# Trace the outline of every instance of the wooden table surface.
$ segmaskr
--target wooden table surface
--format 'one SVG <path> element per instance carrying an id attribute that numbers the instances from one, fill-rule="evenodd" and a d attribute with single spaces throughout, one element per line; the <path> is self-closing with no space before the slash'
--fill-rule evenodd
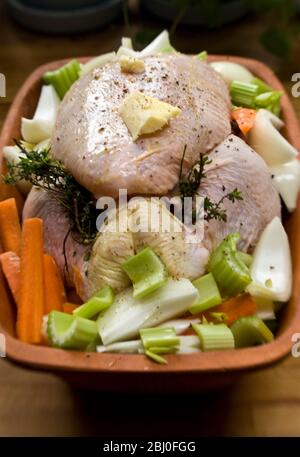
<path id="1" fill-rule="evenodd" d="M 140 397 L 75 391 L 54 375 L 36 372 L 18 367 L 4 359 L 0 359 L 0 436 L 49 436 L 53 435 L 86 436 L 128 436 L 132 435 L 155 436 L 162 435 L 177 436 L 255 436 L 300 435 L 300 359 L 289 358 L 274 367 L 244 376 L 239 383 L 223 391 L 189 396 L 173 396 L 162 398 L 155 396 Z M 35 67 L 45 62 L 65 57 L 100 54 L 117 48 L 122 35 L 126 33 L 121 20 L 103 30 L 72 37 L 54 37 L 39 35 L 22 28 L 11 22 L 1 1 L 0 8 L 0 72 L 5 74 L 7 83 L 7 97 L 0 100 L 0 126 L 19 86 Z M 291 74 L 300 70 L 300 63 L 296 60 L 300 50 L 299 44 L 295 50 L 294 57 L 288 62 L 281 62 L 262 49 L 256 39 L 262 27 L 251 16 L 240 22 L 216 31 L 181 28 L 172 42 L 181 52 L 195 52 L 205 49 L 212 53 L 243 55 L 260 59 L 269 64 L 290 89 Z M 133 32 L 147 26 L 161 28 L 166 25 L 144 15 L 142 19 L 134 18 Z M 292 100 L 300 118 L 300 98 Z"/>

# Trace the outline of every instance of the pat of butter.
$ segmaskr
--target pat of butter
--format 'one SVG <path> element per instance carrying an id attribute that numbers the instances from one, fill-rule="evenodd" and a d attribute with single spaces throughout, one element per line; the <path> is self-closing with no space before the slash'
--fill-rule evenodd
<path id="1" fill-rule="evenodd" d="M 162 129 L 166 125 L 168 124 L 169 120 L 180 114 L 181 110 L 177 107 L 146 95 L 140 92 L 134 92 L 125 97 L 120 109 L 120 114 L 128 129 L 132 136 L 134 141 L 140 136 L 144 134 L 150 134 Z"/>
<path id="2" fill-rule="evenodd" d="M 137 58 L 124 55 L 120 57 L 119 62 L 121 69 L 122 72 L 133 73 L 143 73 L 145 70 L 145 66 L 143 60 L 141 60 Z"/>

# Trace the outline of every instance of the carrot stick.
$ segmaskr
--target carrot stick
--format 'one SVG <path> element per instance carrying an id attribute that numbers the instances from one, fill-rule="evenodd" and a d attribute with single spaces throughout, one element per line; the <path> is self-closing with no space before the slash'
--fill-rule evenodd
<path id="1" fill-rule="evenodd" d="M 78 305 L 71 303 L 67 302 L 63 304 L 63 312 L 70 314 L 72 314 L 74 310 L 78 307 Z"/>
<path id="2" fill-rule="evenodd" d="M 62 278 L 60 272 L 56 263 L 53 257 L 47 254 L 44 254 L 44 279 L 45 301 L 45 309 L 44 313 L 47 314 L 54 310 L 62 311 L 63 304 L 66 302 L 66 295 Z"/>
<path id="3" fill-rule="evenodd" d="M 15 335 L 15 326 L 14 305 L 13 307 L 10 299 L 7 292 L 7 288 L 4 281 L 4 276 L 2 270 L 1 263 L 0 266 L 0 322 L 1 326 L 0 329 L 0 333 L 2 328 L 9 332 L 10 334 Z"/>
<path id="4" fill-rule="evenodd" d="M 248 294 L 244 294 L 239 296 L 227 300 L 221 304 L 209 310 L 211 312 L 225 313 L 227 317 L 227 323 L 229 326 L 238 318 L 256 314 L 257 306 L 255 302 L 252 297 Z M 204 313 L 208 320 L 211 320 L 209 312 Z"/>
<path id="5" fill-rule="evenodd" d="M 244 135 L 245 135 L 253 128 L 255 120 L 256 115 L 256 111 L 252 109 L 244 108 L 237 108 L 239 109 L 234 109 L 232 112 L 232 117 L 237 123 L 239 128 Z"/>
<path id="6" fill-rule="evenodd" d="M 19 302 L 20 290 L 20 267 L 21 269 L 20 261 L 20 257 L 13 252 L 9 251 L 0 255 L 0 260 L 2 265 L 2 269 L 5 277 L 10 289 L 16 304 L 20 303 Z"/>
<path id="7" fill-rule="evenodd" d="M 18 310 L 17 327 L 17 335 L 23 342 L 32 343 L 40 343 L 42 339 L 41 327 L 44 310 L 44 283 L 43 260 L 43 220 L 36 218 L 24 220 L 23 226 L 21 248 L 21 278 L 20 297 Z"/>
<path id="8" fill-rule="evenodd" d="M 1 243 L 2 247 L 5 252 L 12 251 L 19 255 L 20 251 L 21 233 L 21 228 L 19 220 L 15 198 L 11 198 L 0 202 L 0 235 Z"/>

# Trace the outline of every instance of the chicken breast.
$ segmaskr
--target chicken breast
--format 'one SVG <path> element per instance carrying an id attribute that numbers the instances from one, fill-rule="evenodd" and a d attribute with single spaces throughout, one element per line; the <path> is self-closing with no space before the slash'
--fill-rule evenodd
<path id="1" fill-rule="evenodd" d="M 233 203 L 226 198 L 221 206 L 226 210 L 227 222 L 212 220 L 206 223 L 205 230 L 204 244 L 210 252 L 215 247 L 230 233 L 239 232 L 241 236 L 239 247 L 245 251 L 251 251 L 257 242 L 260 235 L 267 224 L 276 216 L 281 217 L 281 207 L 279 195 L 273 184 L 269 169 L 263 159 L 241 139 L 235 135 L 231 135 L 213 150 L 209 156 L 212 162 L 206 166 L 205 178 L 203 179 L 198 192 L 202 196 L 207 197 L 213 202 L 217 203 L 227 194 L 237 188 L 241 192 L 242 200 Z"/>
<path id="2" fill-rule="evenodd" d="M 186 145 L 184 167 L 189 170 L 198 159 L 200 153 L 206 153 L 226 138 L 230 132 L 230 98 L 226 85 L 220 76 L 207 64 L 195 58 L 177 53 L 172 55 L 165 54 L 144 58 L 145 72 L 138 74 L 122 72 L 118 62 L 108 64 L 92 71 L 74 84 L 61 103 L 52 140 L 52 154 L 56 159 L 60 159 L 77 180 L 81 184 L 93 193 L 96 198 L 105 195 L 116 197 L 119 189 L 127 189 L 129 195 L 136 194 L 162 195 L 173 189 L 177 182 L 184 149 Z M 140 137 L 134 142 L 120 115 L 120 107 L 127 94 L 138 91 L 180 108 L 182 112 L 160 131 Z"/>

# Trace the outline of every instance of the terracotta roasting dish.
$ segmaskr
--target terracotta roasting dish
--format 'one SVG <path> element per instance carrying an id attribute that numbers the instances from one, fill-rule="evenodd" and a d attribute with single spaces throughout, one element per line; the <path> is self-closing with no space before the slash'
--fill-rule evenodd
<path id="1" fill-rule="evenodd" d="M 0 275 L 0 332 L 5 335 L 7 356 L 10 360 L 31 368 L 53 372 L 78 385 L 103 390 L 142 392 L 153 390 L 166 392 L 175 391 L 198 391 L 223 385 L 232 381 L 240 375 L 250 370 L 262 368 L 278 361 L 289 354 L 292 345 L 291 338 L 293 333 L 300 332 L 300 229 L 300 202 L 293 214 L 287 217 L 285 225 L 289 236 L 293 260 L 293 293 L 291 299 L 284 309 L 280 321 L 280 327 L 274 342 L 257 347 L 219 352 L 209 352 L 182 356 L 174 355 L 169 356 L 170 363 L 165 366 L 155 364 L 142 355 L 100 354 L 69 351 L 25 344 L 15 337 L 15 306 L 1 274 Z M 30 75 L 16 96 L 5 121 L 0 138 L 0 150 L 15 138 L 20 138 L 20 121 L 22 116 L 30 117 L 34 111 L 38 98 L 42 74 L 47 70 L 54 70 L 65 62 L 60 60 L 41 66 Z M 280 82 L 269 68 L 259 61 L 244 58 L 223 56 L 209 56 L 211 61 L 228 59 L 246 66 L 252 72 L 276 89 L 284 90 Z M 300 150 L 300 130 L 297 119 L 286 93 L 282 100 L 282 116 L 285 123 L 285 137 L 296 149 Z M 1 187 L 0 200 L 16 195 L 17 190 L 10 187 Z M 83 63 L 88 59 L 82 58 Z"/>

